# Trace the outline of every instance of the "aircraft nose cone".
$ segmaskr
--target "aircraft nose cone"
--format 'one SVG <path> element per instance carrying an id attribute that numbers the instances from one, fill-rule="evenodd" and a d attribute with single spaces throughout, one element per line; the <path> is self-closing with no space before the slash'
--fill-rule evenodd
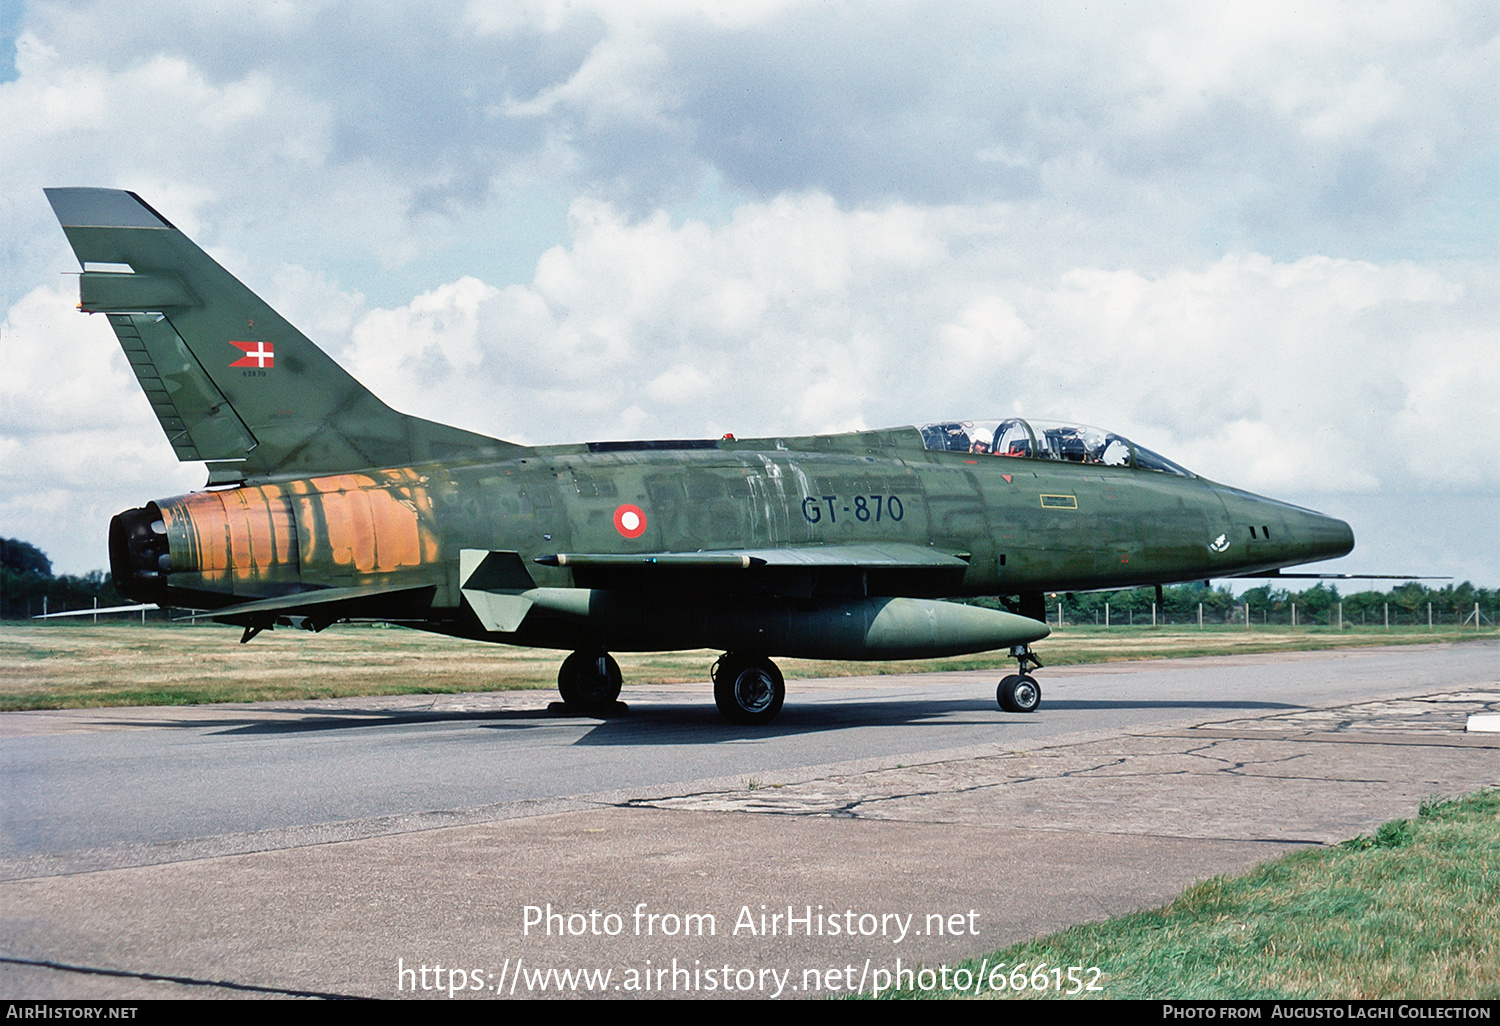
<path id="1" fill-rule="evenodd" d="M 1302 550 L 1309 561 L 1337 558 L 1348 554 L 1354 548 L 1354 536 L 1349 523 L 1336 518 L 1309 513 L 1297 527 L 1298 548 Z"/>
<path id="2" fill-rule="evenodd" d="M 1341 520 L 1332 520 L 1333 532 L 1336 539 L 1335 543 L 1338 555 L 1345 555 L 1352 551 L 1355 543 L 1353 533 L 1349 524 Z"/>

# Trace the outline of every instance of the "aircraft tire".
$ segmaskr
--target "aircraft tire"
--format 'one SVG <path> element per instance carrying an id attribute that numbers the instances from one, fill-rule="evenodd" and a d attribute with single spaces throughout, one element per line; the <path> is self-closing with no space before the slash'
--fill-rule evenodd
<path id="1" fill-rule="evenodd" d="M 716 663 L 713 672 L 715 701 L 720 712 L 729 722 L 739 725 L 763 725 L 771 722 L 781 710 L 785 696 L 784 677 L 770 659 L 744 657 L 727 654 Z"/>
<path id="2" fill-rule="evenodd" d="M 558 687 L 564 703 L 571 708 L 581 710 L 608 710 L 617 702 L 622 686 L 622 673 L 616 661 L 607 653 L 578 651 L 567 657 L 559 670 Z"/>
<path id="3" fill-rule="evenodd" d="M 1002 678 L 997 689 L 997 700 L 1001 709 L 1008 712 L 1027 713 L 1036 711 L 1041 702 L 1041 689 L 1039 683 L 1029 675 L 1012 674 Z"/>

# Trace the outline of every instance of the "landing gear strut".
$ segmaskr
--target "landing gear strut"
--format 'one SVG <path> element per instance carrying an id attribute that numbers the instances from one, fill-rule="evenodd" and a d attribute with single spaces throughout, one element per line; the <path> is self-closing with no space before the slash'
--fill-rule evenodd
<path id="1" fill-rule="evenodd" d="M 732 723 L 740 725 L 760 725 L 770 723 L 780 711 L 785 697 L 784 679 L 775 664 L 770 659 L 727 653 L 719 658 L 711 671 L 716 704 L 722 715 Z"/>
<path id="2" fill-rule="evenodd" d="M 567 711 L 572 714 L 597 715 L 615 710 L 622 685 L 622 674 L 616 661 L 607 652 L 573 652 L 563 663 L 558 674 L 558 687 Z"/>
<path id="3" fill-rule="evenodd" d="M 1029 713 L 1037 710 L 1041 701 L 1041 686 L 1028 672 L 1029 667 L 1041 668 L 1042 664 L 1030 650 L 1028 644 L 1011 647 L 1011 655 L 1018 660 L 1019 673 L 1006 676 L 999 683 L 997 690 L 997 700 L 1001 709 L 1008 712 Z"/>

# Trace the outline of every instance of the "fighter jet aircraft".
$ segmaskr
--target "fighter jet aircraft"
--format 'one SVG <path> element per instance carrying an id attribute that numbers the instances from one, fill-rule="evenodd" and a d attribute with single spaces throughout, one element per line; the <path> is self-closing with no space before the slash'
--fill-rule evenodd
<path id="1" fill-rule="evenodd" d="M 179 460 L 207 463 L 207 490 L 148 503 L 113 518 L 108 545 L 115 586 L 133 601 L 206 609 L 244 629 L 243 642 L 278 624 L 320 629 L 343 620 L 378 620 L 465 638 L 565 650 L 558 686 L 568 709 L 594 714 L 616 706 L 622 677 L 610 651 L 721 650 L 711 673 L 719 711 L 735 724 L 767 724 L 780 712 L 786 685 L 771 656 L 883 661 L 1008 649 L 1020 668 L 999 682 L 996 699 L 1007 712 L 1031 712 L 1041 701 L 1030 644 L 1046 636 L 1043 593 L 1151 585 L 1265 572 L 1349 553 L 1354 536 L 1343 521 L 1209 481 L 1119 435 L 1080 425 L 1016 419 L 954 421 L 832 435 L 602 442 L 526 447 L 393 411 L 135 194 L 116 190 L 61 187 L 46 192 L 80 264 L 80 310 L 106 315 Z M 1011 613 L 952 601 L 965 596 L 1001 596 Z"/>

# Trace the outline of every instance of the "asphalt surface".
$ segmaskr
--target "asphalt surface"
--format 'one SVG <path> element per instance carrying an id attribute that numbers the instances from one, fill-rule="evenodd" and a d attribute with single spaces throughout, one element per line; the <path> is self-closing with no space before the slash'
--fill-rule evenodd
<path id="1" fill-rule="evenodd" d="M 1045 669 L 1043 710 L 1026 717 L 995 708 L 992 675 L 967 673 L 792 682 L 784 714 L 769 731 L 723 726 L 703 685 L 627 689 L 630 715 L 607 721 L 548 717 L 546 692 L 159 709 L 116 709 L 0 715 L 0 764 L 6 795 L 0 835 L 0 993 L 8 997 L 142 997 L 207 995 L 520 996 L 812 996 L 874 986 L 900 968 L 949 963 L 1034 935 L 1162 902 L 1202 877 L 1237 871 L 1300 846 L 1333 843 L 1414 811 L 1424 798 L 1500 785 L 1500 735 L 1464 733 L 1467 716 L 1500 711 L 1500 644 L 1480 643 Z M 545 975 L 548 970 L 589 971 L 592 981 Z"/>

